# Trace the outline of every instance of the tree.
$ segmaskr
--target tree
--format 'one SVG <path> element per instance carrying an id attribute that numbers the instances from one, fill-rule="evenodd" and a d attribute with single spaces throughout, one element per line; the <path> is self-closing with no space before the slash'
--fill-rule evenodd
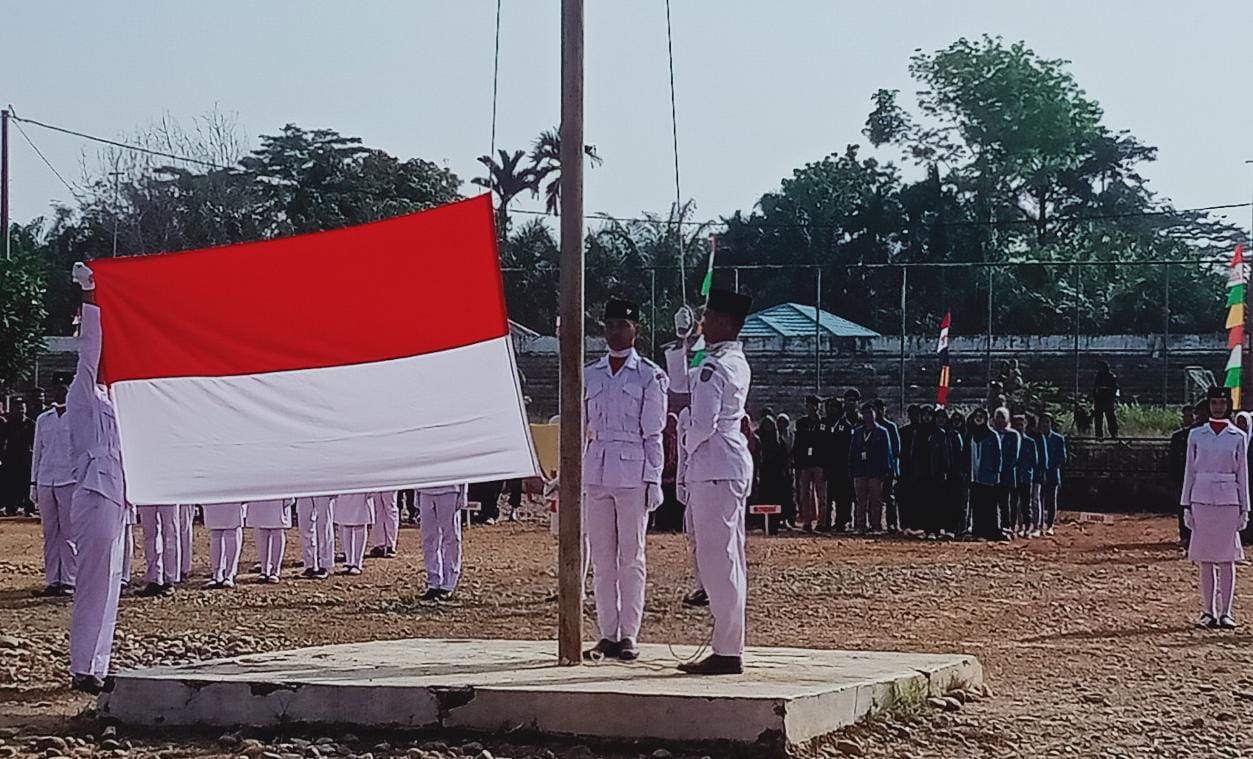
<path id="1" fill-rule="evenodd" d="M 487 168 L 488 176 L 472 178 L 472 183 L 488 189 L 497 196 L 496 208 L 498 233 L 502 238 L 508 235 L 510 220 L 508 214 L 509 205 L 520 193 L 529 192 L 536 193 L 542 179 L 533 165 L 522 165 L 527 152 L 519 150 L 510 152 L 502 149 L 498 151 L 499 161 L 490 156 L 484 155 L 476 159 Z"/>
<path id="2" fill-rule="evenodd" d="M 537 186 L 548 180 L 544 185 L 545 207 L 550 214 L 558 214 L 560 209 L 560 168 L 561 142 L 559 129 L 555 127 L 541 133 L 533 144 L 530 154 L 532 168 L 535 173 Z M 603 164 L 595 145 L 584 145 L 584 152 L 593 168 Z"/>
<path id="3" fill-rule="evenodd" d="M 0 387 L 32 377 L 35 362 L 44 349 L 43 335 L 45 271 L 37 252 L 40 245 L 43 221 L 37 220 L 25 226 L 13 224 L 10 231 L 10 258 L 0 258 Z"/>

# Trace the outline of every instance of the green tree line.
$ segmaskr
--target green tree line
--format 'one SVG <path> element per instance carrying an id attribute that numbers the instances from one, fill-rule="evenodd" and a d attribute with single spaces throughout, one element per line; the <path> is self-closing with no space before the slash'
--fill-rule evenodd
<path id="1" fill-rule="evenodd" d="M 1076 321 L 1084 332 L 1145 333 L 1163 329 L 1164 270 L 1138 261 L 1223 258 L 1245 234 L 1202 213 L 1180 211 L 1149 189 L 1141 171 L 1158 153 L 1128 132 L 1106 125 L 1100 105 L 1079 87 L 1065 61 L 1043 58 L 1022 44 L 984 36 L 913 56 L 908 67 L 919 89 L 910 98 L 893 89 L 871 92 L 863 139 L 797 168 L 749 209 L 735 212 L 712 225 L 697 223 L 694 204 L 593 225 L 586 240 L 588 320 L 612 294 L 654 304 L 662 325 L 686 293 L 693 298 L 703 275 L 710 231 L 717 231 L 717 283 L 730 286 L 732 266 L 770 267 L 742 271 L 738 284 L 763 307 L 787 301 L 813 303 L 817 277 L 806 265 L 820 266 L 823 307 L 884 332 L 899 330 L 900 271 L 884 264 L 1003 263 L 993 270 L 937 266 L 910 269 L 906 318 L 909 331 L 928 331 L 950 309 L 958 332 L 982 332 L 991 282 L 994 325 L 999 333 L 1068 333 Z M 210 165 L 173 166 L 125 150 L 102 153 L 98 169 L 77 189 L 77 203 L 11 230 L 12 258 L 0 262 L 0 384 L 19 378 L 32 366 L 44 334 L 69 334 L 77 299 L 66 273 L 74 260 L 181 250 L 331 229 L 440 205 L 462 197 L 463 181 L 447 168 L 420 158 L 401 159 L 330 129 L 306 129 L 290 124 L 246 151 L 236 124 L 216 113 L 184 129 L 168 118 L 129 138 L 146 146 L 197 158 Z M 560 210 L 560 141 L 556 129 L 542 132 L 529 147 L 481 157 L 483 175 L 470 181 L 494 194 L 510 318 L 546 334 L 556 327 L 558 246 L 550 219 L 519 215 L 510 208 L 519 196 L 542 198 L 549 213 Z M 1199 263 L 1170 267 L 1170 330 L 1207 333 L 1221 329 L 1222 267 Z M 1069 262 L 1095 260 L 1119 265 L 1074 268 Z M 684 252 L 687 282 L 678 281 L 679 250 Z M 602 158 L 590 144 L 584 150 L 593 168 Z M 1050 266 L 1011 266 L 1023 261 L 1048 262 Z"/>

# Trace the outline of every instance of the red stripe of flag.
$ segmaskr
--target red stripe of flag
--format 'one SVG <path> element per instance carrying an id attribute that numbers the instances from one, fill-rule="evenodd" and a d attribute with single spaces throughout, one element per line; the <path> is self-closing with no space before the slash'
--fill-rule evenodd
<path id="1" fill-rule="evenodd" d="M 170 377 L 228 376 L 367 363 L 437 352 L 508 335 L 508 327 L 490 196 L 484 195 L 442 207 L 365 225 L 274 240 L 169 254 L 92 261 L 104 332 L 104 371 L 107 382 Z"/>

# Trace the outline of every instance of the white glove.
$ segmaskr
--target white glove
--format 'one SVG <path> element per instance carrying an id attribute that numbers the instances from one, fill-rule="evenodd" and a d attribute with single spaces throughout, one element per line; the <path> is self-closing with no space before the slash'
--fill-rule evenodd
<path id="1" fill-rule="evenodd" d="M 648 483 L 646 490 L 646 504 L 648 512 L 653 512 L 662 504 L 664 497 L 661 485 L 656 483 Z"/>
<path id="2" fill-rule="evenodd" d="M 37 503 L 37 486 L 33 484 L 30 487 L 29 496 L 29 500 L 33 503 Z"/>
<path id="3" fill-rule="evenodd" d="M 1244 531 L 1248 527 L 1249 519 L 1249 510 L 1242 510 L 1240 514 L 1240 525 L 1239 530 Z"/>
<path id="4" fill-rule="evenodd" d="M 1183 521 L 1186 528 L 1190 530 L 1194 529 L 1194 523 L 1191 507 L 1185 507 L 1183 514 Z"/>
<path id="5" fill-rule="evenodd" d="M 84 262 L 76 262 L 72 268 L 72 279 L 80 286 L 83 291 L 91 291 L 95 289 L 94 275 L 89 267 Z"/>
<path id="6" fill-rule="evenodd" d="M 686 506 L 689 504 L 689 500 L 688 491 L 685 485 L 680 482 L 676 482 L 676 497 L 678 501 Z"/>
<path id="7" fill-rule="evenodd" d="M 696 323 L 695 314 L 694 310 L 688 305 L 683 305 L 674 315 L 674 325 L 676 337 L 682 339 L 688 337 L 694 328 Z"/>

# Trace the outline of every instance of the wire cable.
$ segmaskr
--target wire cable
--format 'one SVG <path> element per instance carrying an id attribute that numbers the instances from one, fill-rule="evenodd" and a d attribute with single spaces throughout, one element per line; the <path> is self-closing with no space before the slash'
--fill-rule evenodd
<path id="1" fill-rule="evenodd" d="M 1059 216 L 1050 218 L 1050 222 L 1076 222 L 1124 219 L 1174 215 L 1246 208 L 1253 206 L 1253 202 L 1242 202 L 1181 209 L 1176 209 L 1082 216 Z M 605 221 L 676 224 L 686 226 L 728 226 L 725 219 L 660 222 L 657 218 L 620 216 L 605 214 L 587 214 L 585 218 Z M 976 227 L 999 226 L 1034 225 L 1039 221 L 1032 219 L 993 221 L 941 221 L 919 222 L 914 226 L 933 227 Z M 743 221 L 746 226 L 755 226 L 765 229 L 841 229 L 841 224 L 793 223 L 754 223 L 750 218 Z M 511 209 L 509 213 L 558 217 L 559 213 L 542 210 Z"/>
<path id="2" fill-rule="evenodd" d="M 212 162 L 125 143 L 50 124 L 33 119 L 19 117 L 14 114 L 10 117 L 17 122 L 22 122 L 47 129 L 115 147 L 156 156 L 180 161 L 217 170 L 229 170 L 230 167 L 219 165 Z M 12 104 L 9 108 L 12 115 Z"/>
<path id="3" fill-rule="evenodd" d="M 23 137 L 33 150 L 49 169 L 71 194 L 77 200 L 82 200 L 82 195 L 67 181 L 29 136 L 25 131 L 19 120 L 18 120 L 10 114 L 10 118 L 14 120 L 15 125 Z"/>
<path id="4" fill-rule="evenodd" d="M 671 21 L 671 0 L 665 0 L 667 43 L 672 131 L 675 195 L 674 219 L 678 241 L 678 255 L 680 279 L 680 293 L 683 306 L 687 305 L 685 253 L 682 226 L 682 198 L 680 186 L 680 173 L 679 150 L 677 135 L 677 114 L 672 26 Z"/>

